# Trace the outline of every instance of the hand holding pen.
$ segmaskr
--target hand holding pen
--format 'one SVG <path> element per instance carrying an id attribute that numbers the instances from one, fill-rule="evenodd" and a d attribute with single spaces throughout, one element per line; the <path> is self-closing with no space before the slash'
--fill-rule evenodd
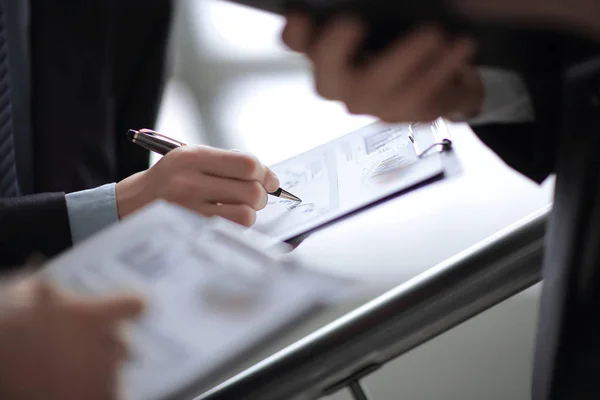
<path id="1" fill-rule="evenodd" d="M 275 174 L 254 157 L 243 153 L 218 149 L 206 146 L 187 146 L 182 143 L 147 130 L 129 132 L 129 139 L 150 150 L 165 155 L 158 163 L 151 168 L 127 178 L 116 185 L 116 197 L 119 216 L 124 217 L 155 200 L 160 199 L 175 203 L 207 216 L 220 216 L 246 226 L 251 226 L 255 221 L 257 211 L 265 207 L 267 203 L 267 192 L 287 199 L 287 192 L 279 189 L 279 181 Z M 142 132 L 135 141 L 135 132 Z M 155 137 L 145 142 L 142 138 Z"/>
<path id="2" fill-rule="evenodd" d="M 186 146 L 184 143 L 168 137 L 157 132 L 147 129 L 142 129 L 138 131 L 134 130 L 128 130 L 128 139 L 132 142 L 148 150 L 164 156 L 171 151 L 179 147 Z M 269 195 L 297 202 L 301 202 L 301 199 L 287 191 L 279 187 L 273 192 L 268 192 Z M 272 173 L 269 169 L 267 173 Z"/>

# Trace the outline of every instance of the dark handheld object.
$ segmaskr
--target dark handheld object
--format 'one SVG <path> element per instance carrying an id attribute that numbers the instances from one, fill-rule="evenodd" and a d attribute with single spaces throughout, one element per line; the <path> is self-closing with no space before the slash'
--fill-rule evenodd
<path id="1" fill-rule="evenodd" d="M 526 72 L 547 70 L 550 61 L 537 56 L 541 46 L 547 46 L 548 34 L 558 36 L 558 34 L 541 28 L 533 28 L 527 25 L 515 25 L 478 21 L 464 17 L 454 11 L 447 0 L 261 0 L 227 0 L 282 15 L 292 11 L 301 11 L 311 16 L 318 31 L 324 28 L 333 17 L 343 14 L 348 14 L 357 16 L 366 23 L 368 29 L 366 39 L 355 56 L 356 62 L 360 64 L 389 46 L 396 40 L 424 22 L 434 23 L 443 27 L 448 36 L 468 35 L 477 39 L 478 47 L 474 62 L 481 65 L 493 66 Z"/>
<path id="2" fill-rule="evenodd" d="M 133 143 L 148 150 L 163 156 L 172 150 L 182 146 L 185 146 L 186 144 L 147 129 L 135 130 L 130 129 L 127 133 L 127 138 Z"/>
<path id="3" fill-rule="evenodd" d="M 186 144 L 156 132 L 148 129 L 134 130 L 130 129 L 127 133 L 127 137 L 131 142 L 140 146 L 148 150 L 164 156 L 169 152 L 179 147 L 186 146 Z M 300 198 L 281 188 L 276 191 L 268 194 L 273 196 L 298 202 L 302 201 Z"/>

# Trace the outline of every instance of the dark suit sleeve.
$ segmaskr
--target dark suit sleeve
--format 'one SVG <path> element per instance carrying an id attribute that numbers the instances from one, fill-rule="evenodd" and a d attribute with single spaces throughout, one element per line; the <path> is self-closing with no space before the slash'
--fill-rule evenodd
<path id="1" fill-rule="evenodd" d="M 473 128 L 475 132 L 483 142 L 500 156 L 506 164 L 540 184 L 554 171 L 555 165 L 556 144 L 560 125 L 560 81 L 558 72 L 549 72 L 544 74 L 524 75 L 524 79 L 534 108 L 535 122 L 518 124 L 499 124 L 485 125 Z"/>
<path id="2" fill-rule="evenodd" d="M 542 60 L 545 67 L 538 65 L 536 68 L 521 72 L 534 107 L 535 122 L 527 124 L 490 125 L 472 128 L 482 141 L 495 152 L 511 167 L 539 183 L 555 171 L 557 147 L 559 132 L 563 127 L 562 117 L 565 106 L 561 103 L 563 96 L 563 70 L 571 65 L 579 63 L 599 53 L 598 43 L 549 34 L 544 37 L 537 37 L 531 56 L 536 60 Z"/>
<path id="3" fill-rule="evenodd" d="M 0 199 L 0 267 L 4 269 L 24 264 L 31 255 L 40 255 L 46 257 L 52 257 L 71 246 L 71 234 L 65 196 L 62 192 L 37 195 Z"/>
<path id="4" fill-rule="evenodd" d="M 125 134 L 128 129 L 154 128 L 162 98 L 165 81 L 168 73 L 168 52 L 173 10 L 172 0 L 129 0 L 115 9 L 114 32 L 114 81 L 116 98 L 115 111 L 115 125 L 118 178 L 120 180 L 149 167 L 149 152 L 128 142 Z"/>

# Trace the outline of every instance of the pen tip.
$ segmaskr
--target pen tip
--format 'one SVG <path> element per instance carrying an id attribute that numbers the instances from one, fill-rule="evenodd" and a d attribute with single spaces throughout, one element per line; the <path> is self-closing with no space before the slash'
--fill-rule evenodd
<path id="1" fill-rule="evenodd" d="M 302 202 L 302 200 L 298 197 L 283 189 L 280 189 L 281 191 L 279 195 L 279 197 L 284 199 L 291 200 L 297 202 Z"/>

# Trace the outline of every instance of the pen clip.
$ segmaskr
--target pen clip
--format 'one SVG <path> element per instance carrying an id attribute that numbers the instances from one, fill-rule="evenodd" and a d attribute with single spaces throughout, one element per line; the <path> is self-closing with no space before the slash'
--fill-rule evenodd
<path id="1" fill-rule="evenodd" d="M 178 147 L 182 146 L 186 146 L 186 144 L 184 143 L 164 135 L 150 129 L 143 128 L 143 129 L 138 130 L 138 132 L 143 134 L 162 139 L 163 140 L 172 143 Z"/>

